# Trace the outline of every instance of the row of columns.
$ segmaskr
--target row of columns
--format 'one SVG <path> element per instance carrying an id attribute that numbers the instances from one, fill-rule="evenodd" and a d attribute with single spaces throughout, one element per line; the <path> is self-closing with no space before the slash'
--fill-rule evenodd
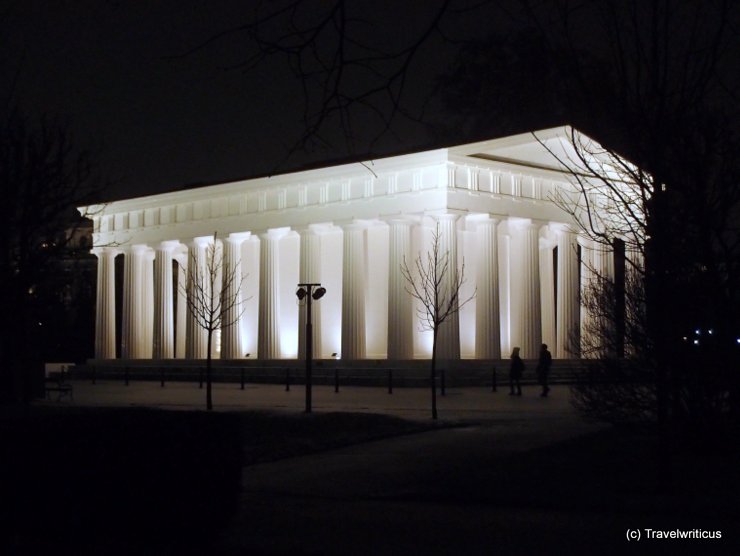
<path id="1" fill-rule="evenodd" d="M 502 222 L 487 215 L 475 219 L 477 265 L 476 269 L 475 356 L 479 359 L 496 359 L 509 356 L 501 347 L 519 345 L 525 358 L 536 358 L 542 341 L 554 347 L 553 354 L 559 358 L 577 357 L 582 323 L 580 291 L 586 271 L 579 269 L 578 235 L 567 226 L 536 223 L 525 219 L 505 219 L 501 238 Z M 209 248 L 222 249 L 221 283 L 223 300 L 234 300 L 224 306 L 220 334 L 221 358 L 234 359 L 244 356 L 238 323 L 244 309 L 241 262 L 241 244 L 254 236 L 248 232 L 233 234 L 215 244 L 212 237 L 195 238 L 187 247 L 178 241 L 164 241 L 154 249 L 136 244 L 125 250 L 121 353 L 123 359 L 186 357 L 192 359 L 206 358 L 206 333 L 193 312 L 187 310 L 186 288 L 193 295 L 193 279 L 207 271 Z M 341 356 L 346 359 L 363 359 L 366 355 L 366 305 L 368 254 L 365 223 L 354 222 L 343 227 L 341 329 Z M 414 358 L 415 305 L 400 270 L 404 261 L 413 266 L 412 231 L 416 221 L 401 217 L 389 220 L 388 333 L 387 358 L 397 360 Z M 281 358 L 280 331 L 280 293 L 280 242 L 291 230 L 279 227 L 260 235 L 258 357 L 264 359 Z M 124 250 L 98 247 L 98 277 L 96 330 L 96 359 L 115 359 L 115 257 Z M 299 278 L 301 282 L 321 282 L 321 226 L 313 225 L 300 232 Z M 453 288 L 458 262 L 457 215 L 444 213 L 435 218 L 441 253 L 448 253 L 450 270 L 445 277 L 446 292 Z M 444 360 L 460 358 L 460 324 L 456 313 L 439 330 L 437 356 Z M 613 272 L 611 254 L 602 250 L 583 255 L 583 262 Z M 321 302 L 314 305 L 314 353 L 321 353 Z M 299 311 L 298 356 L 305 354 L 305 314 Z M 177 261 L 177 275 L 173 277 L 173 261 Z M 557 265 L 552 259 L 557 246 Z"/>

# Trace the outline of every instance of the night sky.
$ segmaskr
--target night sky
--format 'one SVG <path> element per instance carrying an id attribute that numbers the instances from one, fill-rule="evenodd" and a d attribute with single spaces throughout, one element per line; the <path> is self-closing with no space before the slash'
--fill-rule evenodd
<path id="1" fill-rule="evenodd" d="M 307 144 L 301 141 L 306 129 L 303 81 L 292 71 L 286 55 L 271 55 L 247 69 L 242 65 L 260 50 L 247 33 L 235 29 L 297 0 L 264 1 L 248 0 L 159 0 L 137 1 L 91 0 L 0 0 L 0 90 L 5 106 L 19 106 L 31 119 L 45 115 L 64 122 L 78 148 L 92 151 L 107 185 L 101 193 L 101 202 L 257 176 L 275 174 L 327 163 L 397 154 L 569 123 L 553 109 L 548 93 L 559 78 L 553 66 L 536 56 L 527 58 L 532 23 L 517 10 L 527 2 L 511 1 L 451 0 L 438 30 L 428 36 L 406 69 L 401 109 L 386 128 L 374 110 L 386 118 L 392 110 L 386 94 L 374 95 L 365 108 L 353 106 L 350 130 L 334 115 Z M 420 36 L 446 0 L 413 1 L 355 0 L 345 3 L 352 22 L 349 36 L 376 50 L 380 58 L 408 47 Z M 458 80 L 455 73 L 464 42 L 495 35 L 501 43 L 478 60 L 470 60 L 471 73 Z M 375 70 L 386 76 L 399 66 L 381 63 L 366 71 L 347 72 L 344 91 L 352 94 L 370 89 L 379 83 Z M 297 24 L 306 28 L 338 3 L 332 0 L 298 0 Z M 605 39 L 591 20 L 582 19 L 574 24 L 579 50 L 597 52 Z M 678 29 L 690 30 L 695 2 L 679 0 L 669 4 Z M 734 91 L 740 82 L 736 52 L 722 59 L 723 87 Z M 514 58 L 494 69 L 499 46 L 521 44 Z M 287 32 L 286 19 L 259 28 L 267 39 Z M 316 43 L 324 60 L 335 51 L 331 30 Z M 737 36 L 739 10 L 735 9 L 727 33 Z M 313 111 L 317 108 L 316 81 L 307 85 Z M 610 129 L 585 130 L 604 142 Z M 474 133 L 457 122 L 466 119 L 478 125 Z M 536 4 L 539 13 L 557 3 Z M 671 37 L 679 47 L 687 42 L 680 36 Z M 449 90 L 458 85 L 451 104 Z M 529 68 L 516 76 L 511 69 Z M 505 105 L 503 112 L 487 109 Z"/>
<path id="2" fill-rule="evenodd" d="M 143 2 L 26 0 L 3 3 L 1 55 L 5 99 L 9 92 L 28 116 L 48 115 L 65 121 L 78 147 L 92 150 L 109 185 L 100 200 L 118 199 L 258 175 L 279 173 L 304 166 L 370 152 L 380 154 L 423 148 L 436 140 L 429 127 L 401 116 L 394 119 L 389 132 L 381 133 L 378 120 L 363 119 L 351 145 L 333 122 L 326 129 L 327 144 L 315 144 L 288 154 L 305 129 L 300 81 L 291 72 L 284 58 L 276 56 L 247 71 L 237 66 L 256 51 L 242 33 L 231 33 L 199 49 L 209 39 L 253 18 L 256 2 L 165 0 Z M 406 44 L 436 9 L 435 2 L 366 2 L 350 2 L 368 41 L 391 50 Z M 404 100 L 413 111 L 429 100 L 437 76 L 453 64 L 456 47 L 436 35 L 427 42 L 409 68 Z M 491 26 L 466 13 L 447 17 L 451 36 L 458 32 L 469 37 Z M 445 117 L 440 107 L 432 97 L 425 118 L 426 122 Z M 324 7 L 326 2 L 305 3 Z"/>

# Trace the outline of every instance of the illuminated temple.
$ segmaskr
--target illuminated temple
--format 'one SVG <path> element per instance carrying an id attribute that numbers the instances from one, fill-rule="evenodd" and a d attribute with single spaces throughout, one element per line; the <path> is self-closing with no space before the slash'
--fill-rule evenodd
<path id="1" fill-rule="evenodd" d="M 431 357 L 432 332 L 420 331 L 415 305 L 399 268 L 429 248 L 433 231 L 439 230 L 442 251 L 466 274 L 461 299 L 476 295 L 440 331 L 439 358 L 506 359 L 514 346 L 520 346 L 524 358 L 535 358 L 543 341 L 560 360 L 577 357 L 581 320 L 580 291 L 594 267 L 608 276 L 614 270 L 613 254 L 591 244 L 555 200 L 575 190 L 552 154 L 567 158 L 569 128 L 557 128 L 487 141 L 374 160 L 182 190 L 81 208 L 94 222 L 94 252 L 98 258 L 95 360 L 205 359 L 207 336 L 187 310 L 187 265 L 203 265 L 208 247 L 215 240 L 223 257 L 224 275 L 234 275 L 242 284 L 229 318 L 237 323 L 217 333 L 212 356 L 223 359 L 299 359 L 305 316 L 295 294 L 299 282 L 321 283 L 328 293 L 313 305 L 313 351 L 316 358 L 409 360 Z"/>

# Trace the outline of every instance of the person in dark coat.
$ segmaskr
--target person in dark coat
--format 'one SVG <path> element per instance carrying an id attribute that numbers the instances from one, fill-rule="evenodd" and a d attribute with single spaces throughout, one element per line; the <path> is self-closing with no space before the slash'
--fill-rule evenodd
<path id="1" fill-rule="evenodd" d="M 510 380 L 510 395 L 515 395 L 522 396 L 521 381 L 524 369 L 524 364 L 519 354 L 520 352 L 520 347 L 514 347 L 511 356 L 511 363 L 509 376 Z"/>
<path id="2" fill-rule="evenodd" d="M 541 397 L 547 397 L 550 390 L 548 383 L 548 379 L 552 362 L 552 357 L 550 352 L 549 352 L 547 344 L 542 344 L 537 367 L 537 373 L 538 381 L 542 387 Z"/>

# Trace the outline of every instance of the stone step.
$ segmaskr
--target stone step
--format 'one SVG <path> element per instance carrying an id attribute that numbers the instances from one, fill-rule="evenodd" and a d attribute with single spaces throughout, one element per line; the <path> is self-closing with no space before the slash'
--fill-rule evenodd
<path id="1" fill-rule="evenodd" d="M 340 384 L 351 385 L 384 386 L 388 384 L 390 372 L 394 386 L 422 387 L 428 385 L 430 369 L 428 360 L 411 362 L 408 366 L 384 366 L 356 361 L 350 366 L 339 361 L 321 362 L 315 362 L 311 377 L 315 384 L 334 384 L 336 374 Z M 103 364 L 99 362 L 76 366 L 69 371 L 74 378 L 96 380 L 160 381 L 163 377 L 167 381 L 199 382 L 205 371 L 205 361 L 169 362 L 163 364 L 146 361 L 116 361 Z M 232 382 L 284 384 L 288 380 L 293 384 L 303 384 L 305 379 L 305 367 L 301 361 L 285 360 L 282 365 L 272 362 L 268 365 L 261 365 L 256 361 L 237 365 L 233 362 L 217 361 L 212 368 L 212 379 L 217 382 Z M 500 386 L 508 385 L 508 360 L 495 363 L 455 361 L 449 368 L 437 368 L 437 383 L 441 382 L 444 375 L 445 384 L 450 387 L 477 386 L 491 387 L 494 381 L 494 367 L 496 384 Z M 586 366 L 580 361 L 555 361 L 551 370 L 550 382 L 554 384 L 568 384 L 578 381 L 583 375 Z M 537 383 L 535 360 L 527 364 L 522 380 L 524 384 Z"/>

